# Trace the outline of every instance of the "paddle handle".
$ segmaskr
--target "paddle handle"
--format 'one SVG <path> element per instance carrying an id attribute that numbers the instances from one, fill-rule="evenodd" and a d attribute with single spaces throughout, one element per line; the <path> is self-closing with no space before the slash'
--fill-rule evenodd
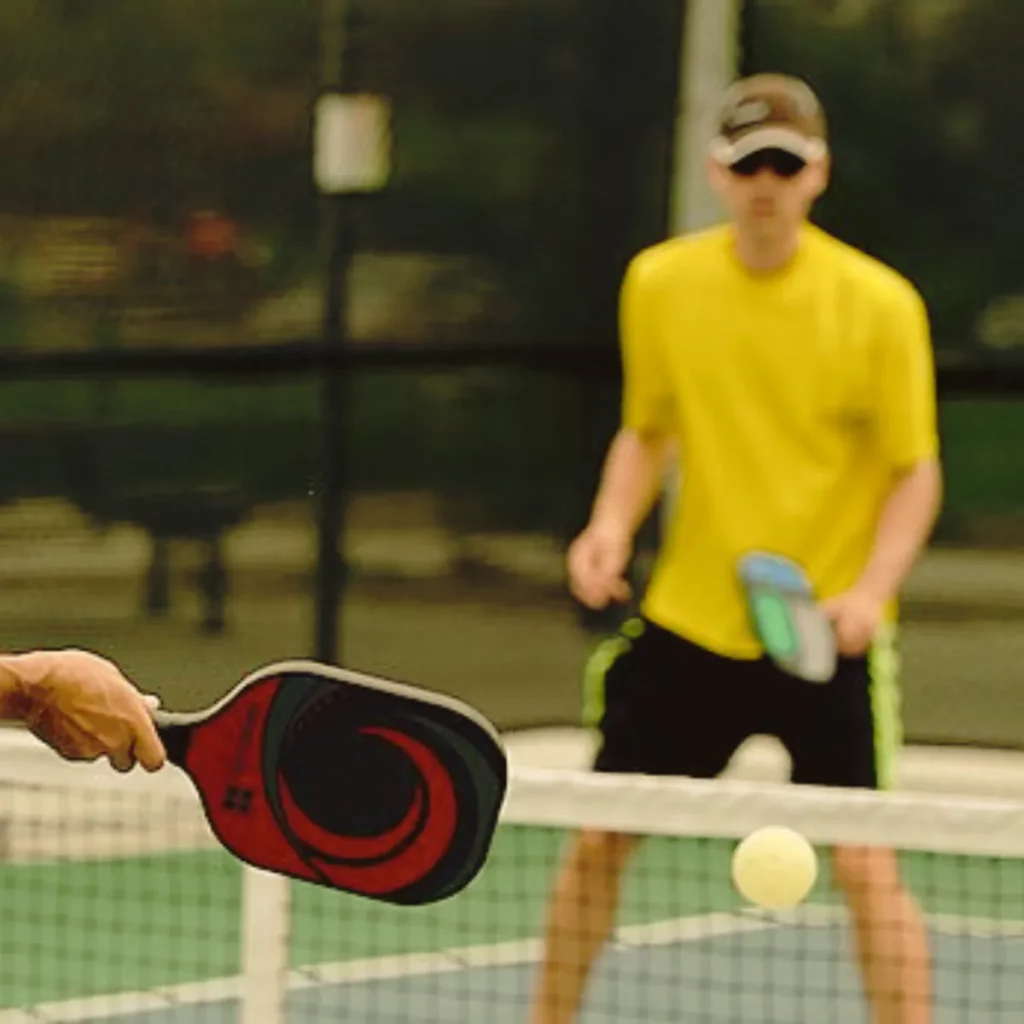
<path id="1" fill-rule="evenodd" d="M 158 732 L 166 750 L 169 760 L 180 767 L 184 768 L 194 725 L 194 716 L 188 713 L 163 711 L 154 709 L 151 713 Z"/>

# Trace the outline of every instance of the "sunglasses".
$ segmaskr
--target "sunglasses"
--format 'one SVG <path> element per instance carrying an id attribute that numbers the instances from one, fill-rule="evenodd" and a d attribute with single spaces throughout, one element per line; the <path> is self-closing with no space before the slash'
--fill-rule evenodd
<path id="1" fill-rule="evenodd" d="M 776 149 L 765 149 L 754 152 L 730 165 L 729 169 L 732 174 L 742 177 L 752 177 L 764 169 L 768 169 L 781 178 L 788 179 L 794 177 L 804 170 L 807 165 L 805 160 L 787 151 Z"/>

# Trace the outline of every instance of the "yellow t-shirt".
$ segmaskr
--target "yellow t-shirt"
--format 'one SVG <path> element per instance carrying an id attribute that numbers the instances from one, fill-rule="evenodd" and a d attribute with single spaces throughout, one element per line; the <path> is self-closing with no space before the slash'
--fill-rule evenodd
<path id="1" fill-rule="evenodd" d="M 679 449 L 680 486 L 670 526 L 644 600 L 643 613 L 653 621 L 719 653 L 743 659 L 760 656 L 736 572 L 737 559 L 753 548 L 790 556 L 805 568 L 820 598 L 839 593 L 856 581 L 870 555 L 880 514 L 897 472 L 938 454 L 933 362 L 927 313 L 917 290 L 893 270 L 810 225 L 804 227 L 797 255 L 783 271 L 761 276 L 747 272 L 734 253 L 732 228 L 723 227 L 664 242 L 637 254 L 627 272 L 620 301 L 624 370 L 623 425 L 642 433 L 668 432 Z"/>

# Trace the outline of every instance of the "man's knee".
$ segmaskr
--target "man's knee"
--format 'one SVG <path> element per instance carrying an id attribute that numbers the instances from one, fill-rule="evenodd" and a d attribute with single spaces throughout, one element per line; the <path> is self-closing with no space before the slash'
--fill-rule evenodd
<path id="1" fill-rule="evenodd" d="M 893 897 L 902 892 L 897 854 L 893 850 L 877 847 L 844 846 L 835 848 L 833 852 L 833 865 L 835 880 L 850 901 L 856 905 Z"/>

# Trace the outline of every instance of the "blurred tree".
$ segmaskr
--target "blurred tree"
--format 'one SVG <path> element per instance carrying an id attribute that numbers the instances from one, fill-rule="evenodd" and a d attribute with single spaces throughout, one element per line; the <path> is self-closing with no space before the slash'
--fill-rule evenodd
<path id="1" fill-rule="evenodd" d="M 0 7 L 0 44 L 11 57 L 0 71 L 0 133 L 7 158 L 0 174 L 0 191 L 7 206 L 19 205 L 50 212 L 109 214 L 139 207 L 179 215 L 180 204 L 200 195 L 260 209 L 285 181 L 293 192 L 305 187 L 306 168 L 298 159 L 306 146 L 309 104 L 315 87 L 318 4 L 272 0 L 142 0 L 96 3 L 91 0 L 6 0 Z"/>
<path id="2" fill-rule="evenodd" d="M 947 144 L 960 157 L 957 167 L 962 214 L 955 226 L 962 236 L 951 236 L 946 244 L 957 251 L 959 271 L 975 290 L 969 299 L 964 295 L 963 317 L 970 315 L 976 332 L 979 314 L 994 300 L 1010 295 L 1024 296 L 1024 205 L 1020 185 L 1020 169 L 1024 162 L 1024 138 L 1016 128 L 1024 110 L 1024 5 L 1010 0 L 970 0 L 959 5 L 936 44 L 936 90 L 943 116 Z"/>
<path id="3" fill-rule="evenodd" d="M 1019 115 L 1024 76 L 1019 42 L 1024 32 L 1024 5 L 1011 0 L 878 0 L 798 2 L 794 0 L 749 0 L 748 9 L 746 70 L 776 69 L 804 76 L 817 88 L 829 112 L 836 163 L 833 187 L 821 203 L 818 220 L 841 237 L 894 264 L 919 284 L 929 303 L 940 348 L 962 352 L 973 347 L 977 319 L 994 298 L 1022 287 L 1024 262 L 1018 240 L 1024 230 L 1024 208 L 1015 178 L 1024 143 L 1009 127 Z"/>

